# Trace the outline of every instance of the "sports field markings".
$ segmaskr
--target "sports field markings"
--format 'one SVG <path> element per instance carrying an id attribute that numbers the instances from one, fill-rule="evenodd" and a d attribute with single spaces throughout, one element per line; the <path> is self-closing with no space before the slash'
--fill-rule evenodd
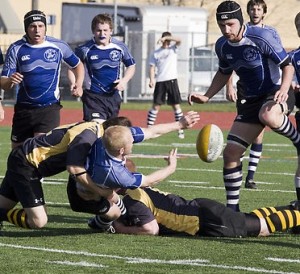
<path id="1" fill-rule="evenodd" d="M 241 270 L 251 272 L 263 273 L 284 274 L 300 274 L 300 272 L 285 272 L 276 270 L 261 268 L 250 267 L 230 265 L 215 264 L 211 264 L 209 260 L 204 259 L 200 259 L 190 260 L 191 259 L 183 260 L 164 260 L 132 257 L 128 257 L 112 255 L 93 253 L 82 251 L 78 251 L 55 249 L 45 248 L 30 246 L 26 246 L 16 245 L 10 244 L 0 243 L 0 246 L 10 248 L 29 250 L 33 250 L 52 253 L 61 253 L 73 255 L 77 255 L 89 257 L 98 257 L 110 259 L 116 259 L 123 260 L 131 264 L 146 264 L 144 263 L 152 264 L 185 265 L 197 266 L 202 267 L 208 267 L 221 269 L 232 270 Z M 70 265 L 79 266 L 78 262 L 72 263 L 74 262 L 65 261 L 66 264 Z M 63 261 L 53 261 L 62 264 Z M 44 261 L 50 263 L 54 263 L 51 261 Z M 98 268 L 99 264 L 96 264 L 97 269 Z"/>
<path id="2" fill-rule="evenodd" d="M 296 263 L 300 264 L 300 259 L 288 259 L 280 258 L 268 257 L 264 259 L 266 260 L 278 262 L 285 262 L 292 263 Z"/>
<path id="3" fill-rule="evenodd" d="M 45 261 L 46 263 L 53 264 L 64 265 L 73 266 L 86 267 L 99 268 L 103 268 L 108 267 L 101 264 L 100 265 L 98 264 L 90 263 L 82 261 L 78 262 L 62 261 Z"/>

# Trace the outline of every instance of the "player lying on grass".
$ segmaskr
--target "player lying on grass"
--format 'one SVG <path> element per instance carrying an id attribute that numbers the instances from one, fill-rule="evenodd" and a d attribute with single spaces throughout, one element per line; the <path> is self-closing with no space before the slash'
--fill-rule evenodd
<path id="1" fill-rule="evenodd" d="M 23 145 L 13 150 L 8 157 L 6 174 L 0 187 L 0 221 L 7 221 L 17 226 L 25 228 L 41 228 L 47 224 L 47 214 L 41 180 L 41 178 L 54 175 L 66 170 L 81 184 L 92 193 L 96 193 L 100 197 L 105 197 L 111 199 L 113 192 L 109 189 L 101 188 L 95 184 L 87 173 L 85 167 L 87 156 L 92 146 L 96 140 L 102 136 L 104 131 L 103 126 L 95 122 L 82 122 L 77 124 L 67 125 L 59 127 L 46 134 L 32 138 L 26 140 Z M 176 122 L 157 125 L 150 128 L 143 129 L 138 127 L 131 128 L 131 131 L 141 135 L 139 141 L 157 137 L 163 134 L 193 127 L 197 123 L 200 118 L 196 112 L 190 111 L 180 121 Z M 120 216 L 120 208 L 111 200 L 109 204 L 104 203 L 104 210 L 100 213 L 113 220 Z M 18 202 L 22 204 L 22 208 L 15 208 Z"/>
<path id="2" fill-rule="evenodd" d="M 167 166 L 148 175 L 144 175 L 140 173 L 136 172 L 131 173 L 125 166 L 126 158 L 132 151 L 133 144 L 143 140 L 147 137 L 144 132 L 138 128 L 133 128 L 122 126 L 111 126 L 105 130 L 103 137 L 95 142 L 88 157 L 86 169 L 93 182 L 103 188 L 115 189 L 122 188 L 129 188 L 134 189 L 140 187 L 152 186 L 168 177 L 176 170 L 177 160 L 177 150 L 172 148 L 167 159 Z M 97 193 L 91 193 L 84 188 L 81 184 L 76 183 L 76 178 L 70 177 L 68 185 L 68 196 L 71 207 L 73 211 L 90 213 L 98 215 L 102 210 L 102 206 L 100 201 L 108 201 L 97 196 Z M 93 227 L 95 226 L 101 228 L 104 232 L 111 229 L 112 219 L 102 215 L 91 219 L 89 226 Z M 146 130 L 152 130 L 152 126 Z M 114 201 L 118 204 L 121 201 Z M 122 213 L 125 214 L 125 207 Z"/>
<path id="3" fill-rule="evenodd" d="M 187 200 L 177 195 L 164 192 L 154 188 L 148 187 L 147 188 L 127 189 L 123 201 L 127 211 L 126 218 L 121 218 L 114 222 L 113 225 L 117 233 L 132 234 L 161 235 L 182 235 L 199 236 L 232 237 L 267 236 L 277 231 L 283 231 L 300 225 L 300 211 L 292 205 L 277 207 L 268 207 L 257 209 L 249 213 L 237 212 L 214 200 L 203 198 L 198 198 L 191 200 Z M 134 164 L 131 162 L 131 169 L 134 169 Z"/>

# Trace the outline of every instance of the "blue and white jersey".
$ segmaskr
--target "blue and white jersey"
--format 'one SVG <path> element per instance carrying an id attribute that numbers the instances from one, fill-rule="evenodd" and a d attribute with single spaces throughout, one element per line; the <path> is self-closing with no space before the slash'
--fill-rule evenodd
<path id="1" fill-rule="evenodd" d="M 87 171 L 95 183 L 103 187 L 112 188 L 125 188 L 134 189 L 140 187 L 142 182 L 143 176 L 141 173 L 133 173 L 128 170 L 125 166 L 125 162 L 110 155 L 105 149 L 102 142 L 100 137 L 94 144 L 88 157 L 87 167 Z M 130 127 L 134 141 L 134 143 L 138 143 L 144 141 L 144 133 L 140 127 Z"/>
<path id="2" fill-rule="evenodd" d="M 94 93 L 109 93 L 115 91 L 113 82 L 120 78 L 121 70 L 121 65 L 122 63 L 127 67 L 135 65 L 135 61 L 129 51 L 128 47 L 122 42 L 115 38 L 111 38 L 111 42 L 106 46 L 101 46 L 96 44 L 94 39 L 92 39 L 80 46 L 75 49 L 75 53 L 81 60 L 84 63 L 86 71 L 85 88 L 89 90 Z"/>
<path id="3" fill-rule="evenodd" d="M 298 84 L 300 84 L 300 48 L 294 50 L 290 52 L 289 53 L 290 57 L 295 70 L 295 76 Z"/>
<path id="4" fill-rule="evenodd" d="M 33 107 L 47 106 L 58 102 L 60 98 L 59 85 L 59 78 L 61 67 L 61 62 L 65 61 L 71 69 L 79 64 L 80 60 L 71 49 L 68 44 L 63 41 L 47 36 L 42 44 L 34 45 L 27 43 L 26 36 L 9 46 L 2 72 L 2 77 L 10 77 L 13 73 L 18 72 L 24 76 L 23 81 L 20 83 L 17 98 L 17 104 Z"/>
<path id="5" fill-rule="evenodd" d="M 236 43 L 232 43 L 223 36 L 217 40 L 215 48 L 216 53 L 219 59 L 219 68 L 222 73 L 229 74 L 234 70 L 239 77 L 239 81 L 245 97 L 256 97 L 262 95 L 271 93 L 279 89 L 281 82 L 281 76 L 280 65 L 290 58 L 289 56 L 277 39 L 273 32 L 267 29 L 253 26 L 246 26 L 244 31 L 242 40 Z"/>

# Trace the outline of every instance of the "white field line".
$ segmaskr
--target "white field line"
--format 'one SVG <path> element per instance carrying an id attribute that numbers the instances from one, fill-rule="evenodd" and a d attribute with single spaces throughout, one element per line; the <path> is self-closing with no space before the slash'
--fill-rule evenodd
<path id="1" fill-rule="evenodd" d="M 290 259 L 278 258 L 268 257 L 264 259 L 266 260 L 278 262 L 285 262 L 292 263 L 296 263 L 300 264 L 300 259 Z"/>
<path id="2" fill-rule="evenodd" d="M 188 260 L 165 260 L 142 258 L 132 257 L 128 257 L 112 255 L 93 253 L 82 251 L 78 251 L 55 249 L 45 248 L 30 246 L 25 246 L 0 243 L 0 246 L 4 248 L 22 249 L 27 250 L 33 250 L 52 253 L 60 253 L 90 257 L 99 257 L 103 258 L 124 260 L 125 262 L 133 264 L 146 264 L 144 263 L 153 264 L 157 264 L 180 265 L 189 265 L 203 267 L 208 267 L 221 269 L 232 270 L 241 270 L 251 272 L 263 273 L 284 274 L 300 274 L 300 272 L 286 272 L 269 269 L 251 267 L 239 266 L 231 265 L 233 266 L 218 264 L 211 264 L 209 260 L 198 259 L 194 260 L 186 259 Z M 64 262 L 69 265 L 74 265 L 79 266 L 78 263 L 74 263 L 68 261 Z M 50 261 L 46 261 L 44 262 L 54 263 Z M 59 264 L 64 263 L 59 261 L 58 261 Z M 92 263 L 90 267 L 94 267 Z M 95 266 L 98 267 L 98 264 Z"/>
<path id="3" fill-rule="evenodd" d="M 98 264 L 90 263 L 82 261 L 78 262 L 62 261 L 45 261 L 46 263 L 53 264 L 63 265 L 74 266 L 85 267 L 100 268 L 104 268 L 107 267 L 101 264 L 100 265 Z"/>

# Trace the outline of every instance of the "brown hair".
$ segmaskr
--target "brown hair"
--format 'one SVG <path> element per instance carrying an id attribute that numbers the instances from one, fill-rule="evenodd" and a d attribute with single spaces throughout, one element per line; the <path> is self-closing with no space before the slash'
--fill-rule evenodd
<path id="1" fill-rule="evenodd" d="M 113 30 L 113 22 L 112 17 L 108 14 L 104 13 L 106 14 L 99 14 L 94 17 L 91 23 L 91 30 L 94 31 L 98 24 L 108 24 L 111 30 Z"/>

